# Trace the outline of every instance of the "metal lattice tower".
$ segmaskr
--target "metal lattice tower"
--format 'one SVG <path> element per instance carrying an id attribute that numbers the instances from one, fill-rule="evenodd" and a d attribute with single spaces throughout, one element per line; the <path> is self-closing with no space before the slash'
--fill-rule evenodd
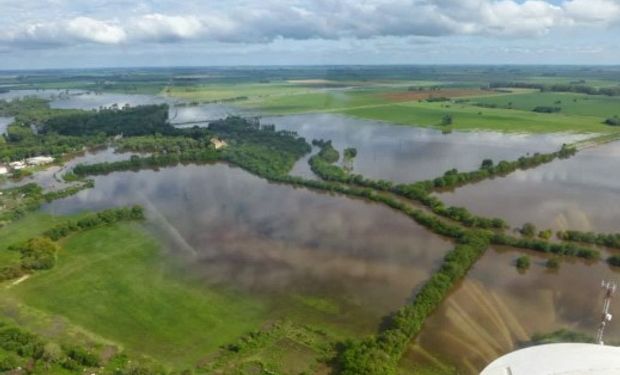
<path id="1" fill-rule="evenodd" d="M 605 329 L 607 325 L 612 319 L 613 315 L 609 312 L 612 298 L 616 290 L 616 283 L 609 281 L 602 281 L 601 288 L 605 290 L 604 298 L 603 311 L 601 317 L 601 322 L 597 334 L 596 342 L 603 346 L 604 344 L 603 338 Z"/>

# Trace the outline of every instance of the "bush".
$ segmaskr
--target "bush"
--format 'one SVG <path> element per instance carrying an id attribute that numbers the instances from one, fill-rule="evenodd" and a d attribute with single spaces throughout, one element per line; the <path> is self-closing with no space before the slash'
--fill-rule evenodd
<path id="1" fill-rule="evenodd" d="M 525 223 L 519 231 L 525 237 L 526 237 L 530 238 L 535 236 L 537 230 L 535 225 L 531 223 Z"/>
<path id="2" fill-rule="evenodd" d="M 616 267 L 620 267 L 620 256 L 616 255 L 614 255 L 607 258 L 607 263 L 612 266 Z"/>
<path id="3" fill-rule="evenodd" d="M 56 256 L 60 247 L 50 239 L 46 237 L 36 237 L 31 239 L 24 245 L 20 249 L 22 255 L 21 260 L 23 269 L 38 270 L 49 269 L 53 268 L 56 262 Z"/>
<path id="4" fill-rule="evenodd" d="M 522 272 L 527 270 L 530 266 L 530 261 L 529 257 L 525 256 L 520 256 L 522 257 L 517 258 L 516 263 L 516 268 L 520 271 Z"/>
<path id="5" fill-rule="evenodd" d="M 99 356 L 83 348 L 79 347 L 69 347 L 64 350 L 68 357 L 80 365 L 88 367 L 95 367 L 99 366 L 100 361 Z"/>
<path id="6" fill-rule="evenodd" d="M 1 372 L 13 370 L 20 366 L 20 362 L 19 358 L 15 355 L 11 353 L 8 353 L 1 357 L 0 358 L 0 370 Z"/>
<path id="7" fill-rule="evenodd" d="M 555 270 L 559 269 L 560 265 L 560 263 L 558 259 L 556 258 L 550 258 L 546 263 L 546 268 L 550 269 L 551 270 Z"/>

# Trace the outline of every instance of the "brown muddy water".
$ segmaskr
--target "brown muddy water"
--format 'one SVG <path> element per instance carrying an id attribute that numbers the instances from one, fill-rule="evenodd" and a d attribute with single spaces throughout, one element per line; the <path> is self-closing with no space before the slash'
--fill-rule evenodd
<path id="1" fill-rule="evenodd" d="M 353 172 L 372 178 L 385 179 L 400 182 L 411 182 L 438 177 L 448 170 L 455 168 L 463 171 L 477 169 L 485 158 L 497 160 L 513 160 L 529 153 L 555 151 L 564 143 L 570 143 L 585 136 L 581 135 L 555 134 L 537 135 L 504 134 L 495 132 L 454 132 L 450 134 L 443 134 L 438 130 L 395 125 L 382 122 L 357 119 L 335 114 L 312 114 L 262 118 L 262 123 L 274 123 L 277 129 L 291 130 L 310 141 L 314 139 L 332 140 L 333 145 L 340 151 L 347 147 L 354 147 L 359 152 L 353 162 Z"/>
<path id="2" fill-rule="evenodd" d="M 398 212 L 376 204 L 270 183 L 238 168 L 217 164 L 204 166 L 182 166 L 155 171 L 123 172 L 95 178 L 95 188 L 84 191 L 73 197 L 52 202 L 43 208 L 46 212 L 60 214 L 131 204 L 141 204 L 148 209 L 148 224 L 156 235 L 161 236 L 170 256 L 182 260 L 182 271 L 203 279 L 206 285 L 223 285 L 265 296 L 293 296 L 310 310 L 317 309 L 328 320 L 338 321 L 367 333 L 377 330 L 382 317 L 403 305 L 439 265 L 444 254 L 453 247 L 452 243 L 429 232 Z"/>
<path id="3" fill-rule="evenodd" d="M 547 333 L 563 328 L 595 336 L 600 320 L 603 293 L 600 287 L 602 279 L 618 280 L 620 275 L 603 262 L 589 263 L 573 259 L 562 260 L 559 270 L 550 272 L 544 265 L 548 258 L 533 252 L 529 253 L 533 265 L 524 273 L 519 273 L 514 266 L 516 259 L 525 252 L 501 248 L 491 248 L 475 265 L 466 278 L 432 316 L 426 322 L 423 330 L 402 362 L 406 366 L 407 360 L 428 361 L 428 356 L 422 355 L 426 350 L 443 361 L 450 362 L 457 366 L 459 373 L 475 375 L 491 361 L 501 355 L 516 349 L 536 333 Z M 612 321 L 607 330 L 605 338 L 608 343 L 620 343 L 620 322 Z M 620 313 L 620 299 L 615 299 L 612 304 L 612 312 Z"/>
<path id="4" fill-rule="evenodd" d="M 519 171 L 507 176 L 463 187 L 438 196 L 447 204 L 466 207 L 476 214 L 503 218 L 516 228 L 526 222 L 532 222 L 540 228 L 587 230 L 602 232 L 620 232 L 620 141 L 595 148 L 582 151 L 570 159 L 558 160 L 531 170 Z"/>

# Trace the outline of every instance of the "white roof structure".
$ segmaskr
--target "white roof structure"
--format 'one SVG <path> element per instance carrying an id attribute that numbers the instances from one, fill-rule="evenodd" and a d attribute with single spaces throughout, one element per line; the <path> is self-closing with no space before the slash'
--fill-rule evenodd
<path id="1" fill-rule="evenodd" d="M 0 166 L 0 175 L 4 175 L 8 174 L 8 169 L 6 167 L 2 166 Z"/>
<path id="2" fill-rule="evenodd" d="M 563 343 L 559 344 L 550 344 L 531 347 L 515 351 L 495 360 L 482 371 L 480 375 L 616 375 L 620 374 L 620 347 L 591 344 L 571 343 Z"/>
<path id="3" fill-rule="evenodd" d="M 46 164 L 50 163 L 54 161 L 54 157 L 44 156 L 35 156 L 37 157 L 32 157 L 27 159 L 26 162 L 31 165 L 37 165 Z"/>

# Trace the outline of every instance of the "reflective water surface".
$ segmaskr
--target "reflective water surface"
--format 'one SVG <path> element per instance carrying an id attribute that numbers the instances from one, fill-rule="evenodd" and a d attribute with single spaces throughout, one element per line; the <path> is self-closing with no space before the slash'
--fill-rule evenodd
<path id="1" fill-rule="evenodd" d="M 515 269 L 514 262 L 524 252 L 504 249 L 489 249 L 480 261 L 475 265 L 466 278 L 426 323 L 422 332 L 403 361 L 422 359 L 420 347 L 443 359 L 456 364 L 462 374 L 476 375 L 491 361 L 501 355 L 516 349 L 536 333 L 547 333 L 563 328 L 585 333 L 593 338 L 596 334 L 602 309 L 602 292 L 600 285 L 603 279 L 619 279 L 618 271 L 613 271 L 603 262 L 591 264 L 575 260 L 563 260 L 558 271 L 548 271 L 544 265 L 547 258 L 531 252 L 532 265 L 529 270 L 522 274 Z M 608 343 L 620 343 L 620 323 L 612 322 L 608 327 L 605 338 Z M 614 299 L 610 310 L 620 312 L 620 300 Z"/>
<path id="2" fill-rule="evenodd" d="M 191 166 L 168 168 L 157 171 L 124 172 L 96 178 L 94 189 L 86 190 L 73 197 L 53 202 L 45 207 L 45 211 L 58 214 L 137 203 L 147 208 L 153 231 L 164 238 L 171 255 L 186 260 L 186 269 L 196 273 L 208 284 L 230 285 L 258 294 L 283 296 L 300 295 L 324 299 L 335 309 L 326 317 L 368 332 L 376 330 L 380 318 L 402 305 L 441 262 L 442 257 L 453 244 L 430 233 L 399 213 L 378 205 L 267 182 L 240 169 L 218 164 L 209 166 Z"/>
<path id="3" fill-rule="evenodd" d="M 278 129 L 294 130 L 309 141 L 313 139 L 329 139 L 340 152 L 347 147 L 356 147 L 358 154 L 353 163 L 354 171 L 368 177 L 385 179 L 401 182 L 409 182 L 437 177 L 453 167 L 464 171 L 478 169 L 483 159 L 489 158 L 496 160 L 512 160 L 529 153 L 554 151 L 564 143 L 573 141 L 584 136 L 562 134 L 542 135 L 521 135 L 486 132 L 456 132 L 449 134 L 443 134 L 437 130 L 394 125 L 380 122 L 357 119 L 333 114 L 314 114 L 308 115 L 273 117 L 262 118 L 262 123 L 274 123 Z"/>
<path id="4" fill-rule="evenodd" d="M 477 184 L 459 188 L 455 192 L 440 194 L 440 198 L 448 204 L 467 207 L 476 214 L 502 217 L 514 226 L 520 226 L 526 222 L 532 222 L 541 228 L 589 230 L 612 232 L 620 232 L 620 141 L 595 148 L 582 151 L 570 159 L 556 161 L 531 170 L 516 172 L 506 177 L 489 180 Z"/>

